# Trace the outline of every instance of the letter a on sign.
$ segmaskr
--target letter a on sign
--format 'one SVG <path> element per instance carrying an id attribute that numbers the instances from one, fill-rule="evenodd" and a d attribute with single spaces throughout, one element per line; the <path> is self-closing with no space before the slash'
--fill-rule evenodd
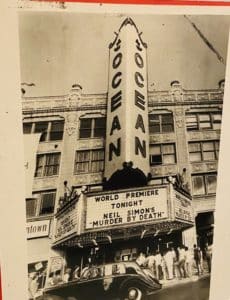
<path id="1" fill-rule="evenodd" d="M 145 133 L 145 129 L 142 115 L 138 114 L 138 115 L 135 127 L 137 129 L 141 128 L 142 132 Z"/>
<path id="2" fill-rule="evenodd" d="M 112 135 L 114 130 L 116 130 L 114 129 L 120 130 L 121 128 L 118 116 L 115 116 L 113 119 L 111 128 L 110 135 Z"/>

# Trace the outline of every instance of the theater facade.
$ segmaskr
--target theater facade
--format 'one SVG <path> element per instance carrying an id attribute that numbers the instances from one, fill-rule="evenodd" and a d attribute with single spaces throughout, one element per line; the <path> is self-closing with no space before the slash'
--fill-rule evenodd
<path id="1" fill-rule="evenodd" d="M 26 199 L 28 238 L 29 271 L 44 270 L 47 278 L 57 271 L 64 272 L 65 267 L 84 266 L 89 262 L 96 264 L 105 262 L 135 260 L 140 252 L 148 253 L 157 249 L 162 251 L 168 247 L 176 247 L 183 244 L 191 248 L 195 244 L 199 244 L 202 248 L 206 242 L 212 243 L 213 234 L 218 158 L 224 86 L 223 79 L 211 90 L 184 90 L 180 81 L 174 80 L 167 91 L 149 91 L 147 84 L 147 45 L 142 39 L 140 32 L 132 19 L 127 18 L 121 25 L 109 47 L 109 65 L 108 94 L 84 94 L 84 89 L 78 84 L 74 84 L 68 94 L 60 96 L 27 97 L 25 91 L 22 97 L 23 113 L 23 128 L 25 136 L 40 134 L 34 154 L 36 161 L 31 196 Z M 39 288 L 44 288 L 45 280 Z"/>

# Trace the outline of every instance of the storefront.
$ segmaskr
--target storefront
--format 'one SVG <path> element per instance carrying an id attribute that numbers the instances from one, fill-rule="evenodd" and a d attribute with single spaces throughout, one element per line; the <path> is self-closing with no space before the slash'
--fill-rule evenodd
<path id="1" fill-rule="evenodd" d="M 49 250 L 51 245 L 51 241 L 49 237 L 51 225 L 51 220 L 39 220 L 27 222 L 26 226 L 27 238 L 28 241 L 27 246 L 28 258 L 29 256 L 28 263 L 28 291 L 31 298 L 41 295 L 43 289 L 45 285 L 47 274 L 48 258 Z"/>
<path id="2" fill-rule="evenodd" d="M 175 247 L 183 244 L 183 240 L 182 235 L 183 231 L 194 226 L 194 221 L 192 203 L 190 197 L 179 191 L 174 189 L 173 184 L 169 184 L 156 186 L 148 186 L 144 188 L 140 188 L 106 192 L 82 194 L 79 199 L 69 203 L 57 213 L 56 232 L 56 240 L 53 244 L 53 249 L 62 249 L 65 253 L 66 266 L 73 268 L 77 265 L 82 268 L 89 263 L 96 264 L 100 264 L 108 262 L 120 261 L 135 260 L 140 252 L 147 254 L 157 250 L 163 253 L 166 248 Z M 194 245 L 185 245 L 191 247 Z"/>

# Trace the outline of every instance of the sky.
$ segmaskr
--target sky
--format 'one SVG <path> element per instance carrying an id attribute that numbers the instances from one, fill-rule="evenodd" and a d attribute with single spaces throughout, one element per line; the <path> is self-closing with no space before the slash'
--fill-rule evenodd
<path id="1" fill-rule="evenodd" d="M 173 80 L 179 80 L 184 89 L 207 89 L 218 88 L 218 81 L 225 77 L 225 65 L 219 61 L 215 53 L 211 51 L 191 25 L 183 15 L 147 15 L 95 14 L 60 12 L 33 12 L 25 11 L 19 13 L 20 66 L 21 70 L 21 82 L 34 83 L 33 87 L 26 87 L 26 96 L 48 96 L 68 94 L 72 85 L 76 83 L 81 85 L 85 94 L 103 93 L 107 92 L 108 74 L 109 43 L 113 40 L 121 24 L 126 17 L 131 17 L 142 34 L 143 41 L 147 43 L 148 81 L 148 90 L 167 90 Z M 220 16 L 190 15 L 189 17 L 196 25 L 224 59 L 226 63 L 230 16 Z"/>

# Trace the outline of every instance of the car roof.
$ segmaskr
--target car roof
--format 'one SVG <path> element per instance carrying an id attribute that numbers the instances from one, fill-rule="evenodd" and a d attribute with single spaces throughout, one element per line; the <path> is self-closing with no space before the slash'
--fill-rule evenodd
<path id="1" fill-rule="evenodd" d="M 92 266 L 89 268 L 98 267 L 102 267 L 106 266 L 113 265 L 121 264 L 126 265 L 126 264 L 131 265 L 139 266 L 136 262 L 132 261 L 128 261 L 126 262 L 118 262 L 108 263 L 97 265 Z"/>

